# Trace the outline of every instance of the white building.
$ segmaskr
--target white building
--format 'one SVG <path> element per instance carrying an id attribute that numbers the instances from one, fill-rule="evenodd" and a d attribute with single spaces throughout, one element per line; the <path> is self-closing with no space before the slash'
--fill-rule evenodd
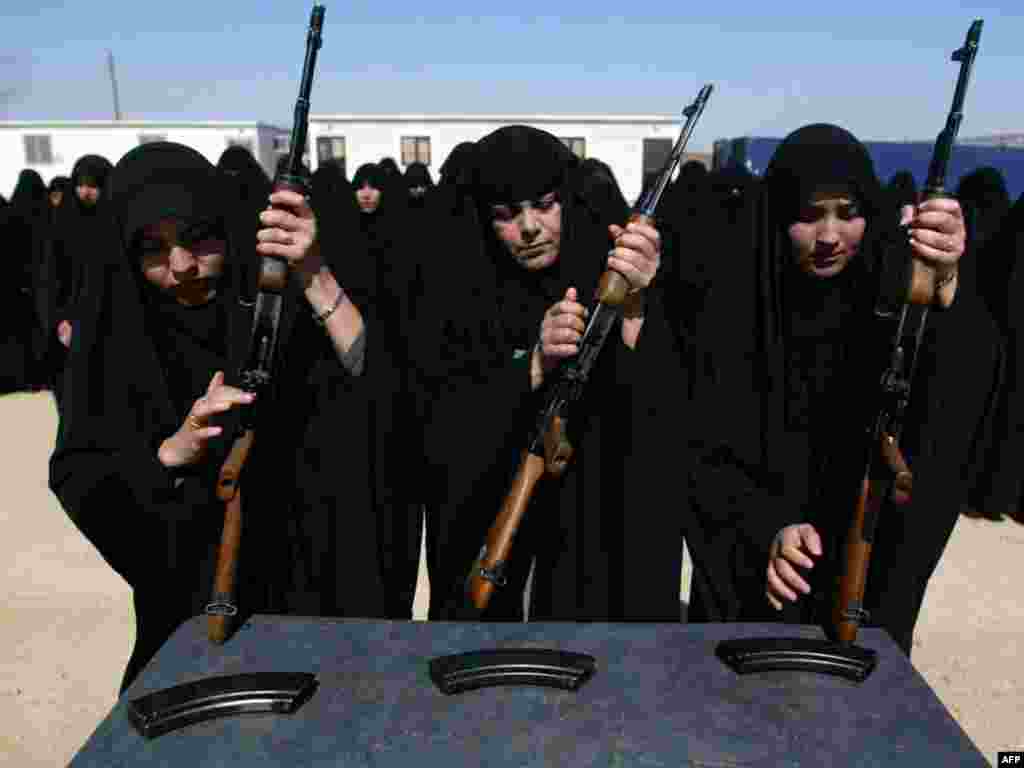
<path id="1" fill-rule="evenodd" d="M 681 129 L 681 115 L 566 115 L 346 114 L 319 114 L 309 117 L 309 147 L 315 147 L 311 168 L 332 156 L 343 160 L 347 177 L 351 177 L 360 165 L 390 156 L 403 168 L 418 159 L 428 165 L 436 183 L 441 164 L 456 145 L 464 141 L 474 141 L 505 125 L 526 124 L 545 130 L 561 138 L 580 156 L 597 158 L 611 166 L 627 199 L 633 201 L 639 196 L 645 175 L 660 170 Z"/>
<path id="2" fill-rule="evenodd" d="M 428 165 L 436 182 L 441 164 L 456 145 L 464 141 L 475 141 L 501 126 L 517 124 L 533 125 L 560 137 L 578 156 L 598 158 L 611 166 L 628 201 L 639 197 L 645 176 L 661 169 L 678 135 L 682 123 L 679 115 L 567 115 L 342 114 L 310 116 L 308 149 L 315 149 L 308 158 L 312 171 L 329 156 L 341 159 L 350 178 L 360 165 L 390 156 L 403 168 L 418 159 Z M 57 121 L 0 121 L 0 193 L 9 196 L 23 167 L 37 170 L 46 182 L 56 175 L 70 175 L 75 160 L 86 154 L 101 154 L 114 163 L 129 150 L 146 141 L 167 140 L 191 146 L 215 163 L 228 145 L 241 144 L 249 148 L 272 177 L 280 154 L 288 150 L 288 130 L 257 122 Z M 692 155 L 707 162 L 706 154 Z"/>
<path id="3" fill-rule="evenodd" d="M 9 198 L 21 169 L 30 168 L 39 172 L 45 182 L 58 175 L 70 176 L 75 160 L 86 154 L 100 154 L 115 164 L 126 152 L 142 143 L 160 140 L 178 142 L 194 148 L 215 164 L 228 145 L 239 144 L 247 147 L 272 177 L 278 155 L 288 142 L 288 131 L 260 122 L 199 122 L 102 121 L 0 121 L 0 193 Z"/>

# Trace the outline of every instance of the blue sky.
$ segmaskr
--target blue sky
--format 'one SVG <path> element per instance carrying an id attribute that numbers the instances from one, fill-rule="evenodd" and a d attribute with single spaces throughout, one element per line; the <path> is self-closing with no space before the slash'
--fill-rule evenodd
<path id="1" fill-rule="evenodd" d="M 328 2 L 324 38 L 312 100 L 312 112 L 498 112 L 677 113 L 706 81 L 717 87 L 690 146 L 708 150 L 714 138 L 744 135 L 782 135 L 807 122 L 826 120 L 842 124 L 863 139 L 932 139 L 945 121 L 957 68 L 949 59 L 975 17 L 986 21 L 961 137 L 1024 129 L 1024 1 L 955 3 L 945 1 L 777 2 L 582 2 L 493 4 L 396 0 Z M 256 119 L 288 125 L 294 101 L 311 2 L 256 0 L 105 1 L 3 0 L 0 16 L 0 119 L 109 119 L 113 112 L 104 51 L 115 51 L 123 117 L 138 119 Z"/>

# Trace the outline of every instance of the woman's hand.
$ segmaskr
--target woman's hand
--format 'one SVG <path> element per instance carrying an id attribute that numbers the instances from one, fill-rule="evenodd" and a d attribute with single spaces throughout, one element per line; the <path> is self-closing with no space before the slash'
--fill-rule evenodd
<path id="1" fill-rule="evenodd" d="M 660 268 L 661 248 L 661 239 L 659 231 L 651 226 L 637 222 L 631 222 L 624 228 L 614 224 L 609 226 L 609 232 L 614 241 L 614 247 L 609 252 L 607 265 L 627 278 L 631 287 L 631 293 L 648 288 Z"/>
<path id="2" fill-rule="evenodd" d="M 822 548 L 820 536 L 812 525 L 807 523 L 787 526 L 779 531 L 770 547 L 767 574 L 766 597 L 776 610 L 782 610 L 782 599 L 794 603 L 798 598 L 797 591 L 805 595 L 810 593 L 810 587 L 794 568 L 793 565 L 808 569 L 813 568 L 814 562 L 808 554 L 817 558 L 822 556 Z"/>
<path id="3" fill-rule="evenodd" d="M 284 258 L 299 277 L 305 290 L 320 271 L 323 264 L 320 252 L 316 217 L 306 198 L 295 192 L 284 190 L 272 193 L 269 199 L 273 206 L 260 213 L 261 228 L 257 233 L 257 251 L 262 255 Z"/>
<path id="4" fill-rule="evenodd" d="M 959 261 L 965 252 L 966 230 L 962 210 L 958 201 L 952 198 L 937 198 L 920 203 L 917 207 L 904 206 L 901 212 L 901 225 L 909 225 L 909 235 L 914 258 L 935 271 L 937 281 L 942 282 L 944 278 L 951 278 L 938 293 L 941 306 L 949 306 L 955 294 L 956 272 Z"/>
<path id="5" fill-rule="evenodd" d="M 577 301 L 577 290 L 570 286 L 562 300 L 548 309 L 541 324 L 539 340 L 533 351 L 531 359 L 531 377 L 534 390 L 542 383 L 544 374 L 554 369 L 562 360 L 578 353 L 580 341 L 586 328 L 585 321 L 590 311 Z"/>
<path id="6" fill-rule="evenodd" d="M 194 464 L 201 460 L 205 455 L 208 441 L 222 433 L 222 428 L 218 426 L 209 426 L 209 420 L 216 414 L 226 412 L 232 408 L 253 403 L 257 395 L 233 387 L 225 386 L 223 372 L 218 371 L 213 377 L 204 396 L 196 400 L 184 423 L 175 434 L 165 440 L 161 445 L 158 452 L 158 458 L 165 467 L 171 468 Z"/>

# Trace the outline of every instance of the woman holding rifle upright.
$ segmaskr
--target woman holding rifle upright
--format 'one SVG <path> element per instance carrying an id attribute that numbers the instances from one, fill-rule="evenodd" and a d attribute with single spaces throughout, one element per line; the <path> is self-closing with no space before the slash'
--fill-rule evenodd
<path id="1" fill-rule="evenodd" d="M 491 133 L 475 144 L 472 172 L 439 187 L 433 205 L 444 248 L 421 259 L 422 288 L 412 310 L 413 385 L 424 426 L 423 441 L 430 500 L 427 506 L 427 554 L 431 585 L 430 618 L 453 618 L 463 600 L 465 580 L 504 498 L 536 420 L 544 387 L 560 363 L 576 355 L 587 311 L 602 273 L 611 266 L 628 279 L 632 292 L 624 318 L 615 323 L 569 428 L 576 452 L 562 478 L 544 478 L 533 497 L 506 572 L 508 584 L 498 590 L 483 615 L 485 619 L 514 620 L 522 617 L 522 594 L 532 560 L 536 559 L 529 618 L 540 620 L 678 620 L 682 543 L 691 521 L 673 502 L 686 494 L 675 467 L 686 450 L 686 434 L 665 435 L 658 429 L 679 423 L 677 412 L 688 403 L 674 335 L 670 331 L 658 278 L 662 246 L 657 228 L 638 224 L 623 226 L 629 213 L 620 194 L 607 194 L 604 181 L 588 180 L 576 157 L 555 136 L 527 126 L 510 126 Z M 713 585 L 721 580 L 701 569 L 700 582 Z"/>
<path id="2" fill-rule="evenodd" d="M 127 687 L 180 622 L 203 612 L 209 598 L 224 512 L 213 490 L 239 407 L 253 402 L 253 397 L 224 382 L 238 370 L 247 347 L 251 310 L 239 303 L 250 294 L 258 250 L 288 259 L 295 273 L 293 306 L 308 305 L 289 323 L 293 345 L 281 346 L 289 381 L 304 382 L 310 351 L 329 343 L 338 354 L 347 351 L 360 331 L 360 317 L 320 258 L 316 218 L 302 196 L 278 191 L 268 199 L 278 208 L 262 212 L 258 234 L 256 212 L 233 203 L 232 189 L 205 158 L 183 145 L 162 142 L 143 145 L 125 155 L 114 169 L 99 214 L 104 219 L 85 269 L 73 338 L 64 372 L 64 402 L 56 449 L 50 461 L 50 486 L 73 521 L 109 563 L 133 587 L 137 638 L 121 687 Z M 289 405 L 303 394 L 278 390 L 279 408 L 261 424 L 261 436 L 248 467 L 246 504 L 256 506 L 245 527 L 238 599 L 245 613 L 291 611 L 291 469 L 298 431 Z M 314 327 L 310 314 L 324 315 L 334 306 L 324 333 Z"/>
<path id="3" fill-rule="evenodd" d="M 701 332 L 715 344 L 716 369 L 734 383 L 706 395 L 709 404 L 718 398 L 723 429 L 717 451 L 698 477 L 706 486 L 728 487 L 740 541 L 736 561 L 744 618 L 762 620 L 795 603 L 786 618 L 829 625 L 835 582 L 843 567 L 842 547 L 864 471 L 865 434 L 877 410 L 878 380 L 886 366 L 896 319 L 892 307 L 902 301 L 909 254 L 937 269 L 938 301 L 945 309 L 933 311 L 922 342 L 900 446 L 913 474 L 912 501 L 903 505 L 885 504 L 875 538 L 864 605 L 871 625 L 885 627 L 909 656 L 913 630 L 928 581 L 951 534 L 985 441 L 1002 351 L 993 322 L 970 281 L 958 279 L 957 264 L 964 251 L 965 231 L 959 204 L 950 198 L 899 208 L 888 204 L 865 147 L 837 125 L 815 124 L 792 133 L 777 149 L 761 185 L 753 231 L 723 245 L 737 267 L 723 293 L 737 300 L 716 306 L 714 327 Z"/>

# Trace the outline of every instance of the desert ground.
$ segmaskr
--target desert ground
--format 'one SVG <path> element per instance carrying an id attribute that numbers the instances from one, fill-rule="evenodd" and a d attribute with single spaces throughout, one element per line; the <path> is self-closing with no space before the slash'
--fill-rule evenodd
<path id="1" fill-rule="evenodd" d="M 0 560 L 7 563 L 0 643 L 0 764 L 25 768 L 65 765 L 112 707 L 134 635 L 130 590 L 72 525 L 47 487 L 47 464 L 57 430 L 56 408 L 49 393 L 0 396 L 0 456 L 5 494 L 0 509 Z M 932 578 L 915 640 L 914 663 L 970 737 L 994 765 L 998 749 L 1024 749 L 1024 646 L 1024 580 L 1018 568 L 1024 561 L 1024 527 L 1009 519 L 998 522 L 961 517 L 936 575 Z M 416 618 L 425 618 L 428 585 L 422 563 L 415 607 Z M 683 573 L 681 596 L 688 592 L 688 573 Z"/>

